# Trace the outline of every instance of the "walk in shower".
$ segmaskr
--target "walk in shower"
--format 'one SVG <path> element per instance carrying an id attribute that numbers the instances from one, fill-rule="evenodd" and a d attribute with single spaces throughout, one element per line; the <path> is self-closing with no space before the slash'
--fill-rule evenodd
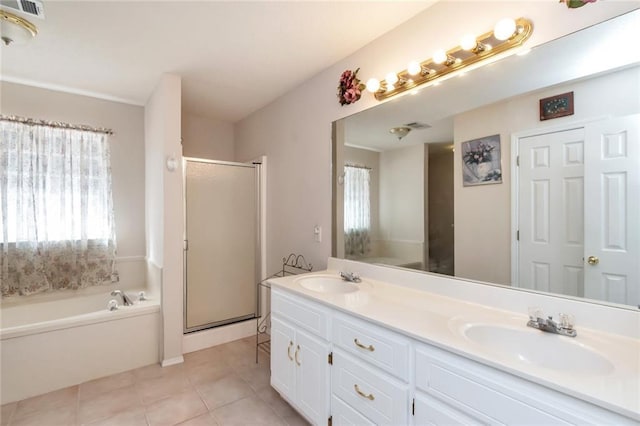
<path id="1" fill-rule="evenodd" d="M 259 164 L 247 164 L 184 158 L 185 230 L 185 256 L 184 332 L 188 333 L 257 317 L 256 284 L 259 280 L 258 273 L 260 255 L 259 248 Z"/>

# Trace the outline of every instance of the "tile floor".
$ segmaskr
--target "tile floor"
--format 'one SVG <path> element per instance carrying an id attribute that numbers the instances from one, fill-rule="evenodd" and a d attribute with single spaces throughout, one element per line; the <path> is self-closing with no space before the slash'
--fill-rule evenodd
<path id="1" fill-rule="evenodd" d="M 185 363 L 164 368 L 157 364 L 98 379 L 35 397 L 4 405 L 0 414 L 1 426 L 74 426 L 81 425 L 104 426 L 136 426 L 179 425 L 190 426 L 213 425 L 301 425 L 307 424 L 270 386 L 269 356 L 260 350 L 259 362 L 255 364 L 255 336 L 185 355 Z"/>

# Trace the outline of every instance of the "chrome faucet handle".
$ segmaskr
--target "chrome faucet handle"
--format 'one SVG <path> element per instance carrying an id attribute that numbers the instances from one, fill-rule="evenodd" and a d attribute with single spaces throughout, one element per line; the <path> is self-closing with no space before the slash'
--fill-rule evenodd
<path id="1" fill-rule="evenodd" d="M 528 310 L 529 319 L 532 321 L 537 322 L 542 318 L 544 317 L 543 310 L 539 307 L 535 306 L 533 307 L 529 307 Z"/>
<path id="2" fill-rule="evenodd" d="M 560 313 L 559 316 L 560 324 L 559 322 L 560 328 L 567 330 L 573 330 L 573 328 L 575 324 L 575 320 L 574 316 L 570 314 Z"/>

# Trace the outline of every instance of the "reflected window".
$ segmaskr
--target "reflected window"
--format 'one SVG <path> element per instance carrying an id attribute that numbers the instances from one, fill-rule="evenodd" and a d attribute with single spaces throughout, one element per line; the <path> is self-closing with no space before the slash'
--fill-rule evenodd
<path id="1" fill-rule="evenodd" d="M 370 169 L 362 166 L 350 165 L 346 165 L 344 169 L 344 214 L 345 254 L 348 256 L 359 256 L 367 254 L 370 250 L 371 213 L 370 198 Z"/>

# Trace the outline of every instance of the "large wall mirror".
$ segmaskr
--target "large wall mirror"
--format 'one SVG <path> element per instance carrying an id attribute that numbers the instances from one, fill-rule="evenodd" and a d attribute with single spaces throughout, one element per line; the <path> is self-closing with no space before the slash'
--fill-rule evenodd
<path id="1" fill-rule="evenodd" d="M 638 309 L 640 302 L 640 50 L 632 46 L 640 37 L 640 10 L 634 11 L 537 47 L 526 54 L 512 56 L 411 94 L 404 95 L 334 123 L 333 158 L 333 256 L 454 276 L 471 280 L 594 300 Z M 564 110 L 568 92 L 573 94 L 573 114 L 551 119 L 541 119 L 541 100 L 552 117 L 559 102 Z M 389 132 L 396 127 L 410 127 L 407 135 Z"/>

